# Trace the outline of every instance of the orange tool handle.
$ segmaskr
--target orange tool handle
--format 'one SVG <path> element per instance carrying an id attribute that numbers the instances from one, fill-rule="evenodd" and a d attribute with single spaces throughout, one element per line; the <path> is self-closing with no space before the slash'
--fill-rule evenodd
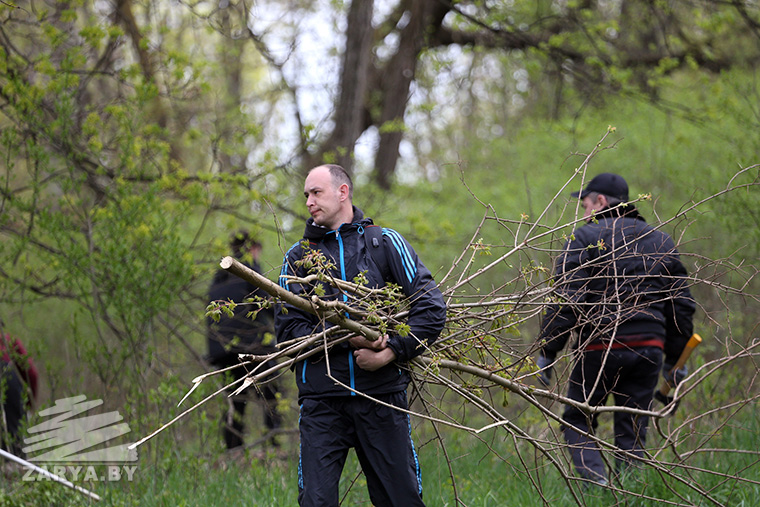
<path id="1" fill-rule="evenodd" d="M 694 333 L 687 343 L 674 367 L 669 371 L 667 377 L 670 378 L 675 371 L 683 367 L 693 351 L 702 341 L 701 335 Z M 663 396 L 667 396 L 672 387 L 669 382 L 666 381 L 660 388 L 660 392 Z"/>

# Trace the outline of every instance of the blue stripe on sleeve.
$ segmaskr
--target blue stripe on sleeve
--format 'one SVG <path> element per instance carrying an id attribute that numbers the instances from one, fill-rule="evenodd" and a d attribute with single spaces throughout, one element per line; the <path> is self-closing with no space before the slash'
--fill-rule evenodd
<path id="1" fill-rule="evenodd" d="M 281 269 L 280 277 L 278 279 L 278 284 L 283 288 L 287 289 L 287 285 L 283 277 L 287 275 L 288 263 L 288 257 L 290 253 L 294 248 L 300 244 L 300 240 L 292 246 L 287 252 L 284 257 L 283 262 Z"/>
<path id="2" fill-rule="evenodd" d="M 416 266 L 408 249 L 405 242 L 399 233 L 391 229 L 383 228 L 382 233 L 390 239 L 393 245 L 400 256 L 405 273 L 410 284 L 412 283 L 414 278 L 416 275 Z"/>

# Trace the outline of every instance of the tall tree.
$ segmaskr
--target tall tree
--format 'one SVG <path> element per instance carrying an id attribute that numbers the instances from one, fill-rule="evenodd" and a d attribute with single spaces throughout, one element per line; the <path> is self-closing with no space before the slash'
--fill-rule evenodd
<path id="1" fill-rule="evenodd" d="M 149 402 L 144 394 L 161 382 L 173 382 L 172 368 L 160 351 L 169 346 L 175 357 L 200 357 L 200 352 L 185 338 L 197 331 L 207 277 L 225 248 L 228 232 L 244 225 L 259 233 L 266 213 L 250 213 L 253 205 L 263 206 L 266 187 L 257 183 L 273 172 L 273 163 L 248 169 L 247 154 L 261 129 L 241 112 L 242 61 L 255 68 L 255 59 L 247 59 L 240 46 L 210 30 L 187 10 L 170 9 L 162 2 L 138 3 L 122 0 L 114 3 L 64 2 L 0 2 L 0 155 L 4 163 L 0 179 L 0 302 L 13 310 L 4 320 L 11 324 L 46 301 L 57 301 L 59 312 L 85 317 L 65 319 L 66 336 L 73 336 L 75 353 L 98 378 L 102 389 L 135 396 L 136 406 Z M 50 338 L 52 356 L 70 346 Z M 228 28 L 241 16 L 235 11 L 226 11 Z"/>
<path id="2" fill-rule="evenodd" d="M 409 125 L 408 105 L 415 89 L 426 86 L 419 73 L 434 65 L 454 47 L 504 56 L 502 70 L 531 69 L 521 75 L 521 89 L 511 92 L 530 105 L 543 107 L 554 118 L 564 109 L 575 110 L 611 94 L 644 92 L 651 100 L 659 100 L 658 89 L 676 70 L 687 68 L 713 73 L 734 67 L 752 67 L 760 60 L 759 11 L 755 2 L 720 2 L 713 0 L 654 2 L 643 0 L 623 0 L 608 2 L 577 1 L 565 2 L 547 0 L 506 2 L 426 0 L 402 0 L 390 3 L 356 0 L 345 10 L 344 37 L 336 48 L 343 65 L 327 116 L 315 119 L 316 129 L 301 128 L 300 159 L 304 169 L 326 160 L 352 167 L 356 140 L 368 132 L 377 132 L 373 171 L 375 180 L 384 188 L 390 187 L 399 155 L 399 146 Z M 261 40 L 252 19 L 251 34 Z M 499 73 L 498 78 L 512 80 L 511 73 Z M 313 16 L 311 3 L 304 16 Z M 303 125 L 300 111 L 298 125 Z"/>

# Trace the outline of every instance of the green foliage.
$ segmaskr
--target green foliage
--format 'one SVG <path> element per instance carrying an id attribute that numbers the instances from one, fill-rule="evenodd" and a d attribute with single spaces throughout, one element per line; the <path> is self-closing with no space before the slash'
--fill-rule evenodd
<path id="1" fill-rule="evenodd" d="M 140 41 L 150 54 L 149 60 L 132 61 L 128 54 L 112 58 L 124 29 L 107 18 L 93 16 L 89 4 L 77 3 L 60 12 L 37 10 L 35 20 L 23 7 L 6 19 L 10 4 L 0 6 L 7 43 L 0 44 L 0 87 L 5 105 L 0 113 L 0 154 L 4 168 L 0 175 L 0 303 L 8 329 L 28 343 L 39 364 L 47 366 L 42 374 L 46 395 L 63 397 L 83 392 L 123 407 L 134 431 L 142 433 L 157 426 L 166 406 L 174 406 L 183 393 L 177 389 L 179 379 L 203 371 L 196 349 L 204 346 L 202 310 L 208 304 L 203 295 L 214 256 L 225 253 L 228 231 L 242 228 L 237 216 L 248 213 L 251 233 L 260 233 L 270 189 L 251 183 L 268 175 L 274 166 L 271 162 L 250 173 L 234 169 L 234 160 L 248 153 L 247 145 L 260 134 L 260 128 L 237 107 L 219 107 L 207 79 L 219 81 L 197 45 L 165 46 L 167 52 L 153 52 L 146 37 Z M 234 125 L 220 130 L 220 123 Z"/>
<path id="2" fill-rule="evenodd" d="M 204 346 L 203 314 L 220 315 L 241 302 L 209 305 L 203 293 L 219 256 L 226 254 L 228 233 L 244 226 L 265 242 L 264 270 L 276 277 L 283 253 L 303 232 L 301 185 L 279 151 L 260 149 L 266 135 L 252 97 L 259 96 L 260 60 L 232 38 L 207 29 L 196 39 L 186 17 L 175 31 L 155 6 L 131 4 L 140 19 L 157 19 L 138 39 L 82 1 L 38 10 L 17 9 L 0 2 L 4 39 L 0 49 L 0 310 L 9 330 L 26 341 L 43 370 L 47 401 L 85 391 L 117 406 L 135 434 L 143 435 L 173 417 L 190 380 L 205 369 L 197 359 Z M 755 263 L 760 245 L 756 167 L 732 181 L 747 188 L 718 196 L 739 168 L 755 164 L 760 151 L 757 71 L 735 70 L 710 75 L 696 70 L 704 61 L 750 50 L 746 30 L 736 30 L 737 16 L 726 6 L 659 2 L 619 20 L 611 10 L 586 8 L 586 2 L 538 2 L 473 3 L 486 25 L 514 35 L 570 12 L 584 29 L 555 34 L 536 47 L 513 52 L 463 48 L 457 54 L 425 49 L 416 77 L 417 92 L 428 95 L 404 119 L 385 123 L 382 132 L 402 132 L 417 152 L 415 161 L 405 160 L 392 193 L 358 182 L 355 202 L 381 225 L 400 230 L 439 280 L 464 250 L 475 259 L 449 280 L 464 277 L 493 262 L 538 231 L 552 233 L 467 286 L 471 294 L 514 291 L 545 285 L 557 249 L 571 236 L 580 208 L 568 195 L 593 173 L 611 170 L 626 175 L 633 195 L 651 196 L 637 205 L 651 222 L 665 221 L 705 198 L 710 200 L 663 227 L 675 236 L 692 274 L 705 258 Z M 100 485 L 109 505 L 128 505 L 295 504 L 295 465 L 256 462 L 248 469 L 218 470 L 207 456 L 220 452 L 216 413 L 209 408 L 156 438 L 142 455 L 136 484 Z M 541 485 L 544 503 L 573 503 L 560 475 L 539 458 L 527 468 L 516 459 L 525 446 L 495 431 L 476 445 L 456 432 L 446 433 L 458 490 L 468 505 L 536 504 L 538 500 L 531 478 Z M 537 319 L 524 320 L 510 304 L 495 307 L 453 360 L 491 361 L 499 375 L 515 377 L 533 371 L 533 363 L 517 350 L 497 348 L 508 338 L 528 347 Z M 737 337 L 726 349 L 740 349 L 757 328 L 756 308 L 733 294 L 704 286 L 695 286 L 704 332 Z M 661 57 L 653 67 L 633 66 L 614 48 L 644 34 L 631 28 L 652 26 L 657 14 L 691 21 L 667 43 L 684 57 Z M 83 497 L 50 484 L 2 484 L 0 505 L 79 505 Z M 427 444 L 422 455 L 428 504 L 453 505 L 447 459 Z M 703 399 L 716 406 L 729 403 L 754 365 L 742 364 L 705 379 Z M 756 486 L 695 472 L 718 500 L 731 505 L 757 498 Z M 727 446 L 756 450 L 755 415 L 717 433 Z M 696 503 L 693 493 L 650 473 L 628 487 L 676 501 L 674 490 Z M 494 398 L 520 426 L 546 424 L 501 389 Z M 755 463 L 739 453 L 714 459 L 724 472 L 758 480 Z M 753 267 L 726 272 L 716 267 L 710 281 L 756 293 L 756 285 L 744 286 Z M 463 58 L 473 62 L 468 80 L 454 80 L 458 94 L 439 93 L 437 85 L 462 65 Z M 317 124 L 304 120 L 302 149 L 318 148 Z M 588 175 L 575 175 L 590 150 L 607 131 L 611 135 L 590 163 Z M 577 488 L 589 504 L 610 505 L 621 498 Z M 367 303 L 367 320 L 385 332 L 384 307 Z M 238 97 L 229 59 L 247 64 Z M 451 27 L 473 32 L 477 29 L 466 16 L 450 15 Z M 362 478 L 349 492 L 347 503 L 366 501 Z M 328 266 L 317 256 L 305 259 L 304 268 L 317 273 Z M 715 342 L 699 352 L 711 360 L 726 352 Z M 351 460 L 341 488 L 346 491 L 358 466 Z M 388 286 L 382 295 L 396 309 L 398 289 Z M 583 51 L 587 57 L 570 65 L 564 55 Z M 691 54 L 692 45 L 707 39 L 705 54 Z M 483 386 L 465 383 L 470 393 L 488 396 Z M 134 43 L 149 55 L 145 62 L 130 50 Z M 708 468 L 713 457 L 702 454 L 696 464 Z M 392 323 L 397 333 L 409 332 L 404 324 Z M 203 22 L 218 23 L 220 10 Z M 693 435 L 692 449 L 706 443 Z"/>

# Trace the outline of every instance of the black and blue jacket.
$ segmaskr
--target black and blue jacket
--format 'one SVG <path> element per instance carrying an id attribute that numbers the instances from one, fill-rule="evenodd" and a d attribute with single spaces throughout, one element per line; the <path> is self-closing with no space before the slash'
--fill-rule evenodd
<path id="1" fill-rule="evenodd" d="M 298 295 L 311 295 L 312 287 L 298 284 L 286 284 L 283 276 L 307 277 L 307 269 L 296 264 L 305 253 L 302 241 L 308 241 L 310 249 L 319 251 L 335 264 L 330 275 L 338 279 L 352 281 L 359 273 L 364 272 L 370 287 L 382 287 L 388 282 L 398 284 L 410 301 L 407 323 L 411 333 L 403 337 L 389 333 L 388 345 L 395 352 L 397 360 L 374 372 L 364 371 L 356 365 L 351 347 L 346 343 L 336 345 L 329 350 L 330 372 L 335 378 L 357 390 L 370 395 L 404 391 L 409 381 L 408 373 L 397 365 L 408 361 L 420 354 L 437 339 L 445 324 L 446 308 L 442 295 L 430 272 L 423 264 L 409 243 L 395 230 L 382 228 L 382 246 L 387 267 L 377 266 L 377 257 L 371 254 L 364 237 L 366 228 L 375 227 L 371 219 L 364 217 L 362 211 L 355 207 L 352 224 L 343 224 L 338 230 L 332 231 L 314 224 L 310 217 L 307 221 L 303 240 L 298 242 L 286 253 L 281 272 L 280 285 Z M 322 353 L 296 363 L 295 367 L 299 398 L 330 396 L 347 396 L 353 394 L 327 377 L 327 362 Z M 276 335 L 279 342 L 319 332 L 323 329 L 320 318 L 299 310 L 288 304 L 284 304 L 276 311 L 275 322 Z M 344 295 L 328 284 L 323 284 L 325 291 L 324 300 L 344 299 Z"/>
<path id="2" fill-rule="evenodd" d="M 552 358 L 564 347 L 573 331 L 579 335 L 575 346 L 581 349 L 597 350 L 614 340 L 618 345 L 656 343 L 664 350 L 666 363 L 674 365 L 693 332 L 692 320 L 696 304 L 690 292 L 687 274 L 672 238 L 667 234 L 648 225 L 632 204 L 622 208 L 607 209 L 596 215 L 596 220 L 577 229 L 558 257 L 554 277 L 554 289 L 561 302 L 549 306 L 543 321 L 539 338 L 544 356 Z"/>

